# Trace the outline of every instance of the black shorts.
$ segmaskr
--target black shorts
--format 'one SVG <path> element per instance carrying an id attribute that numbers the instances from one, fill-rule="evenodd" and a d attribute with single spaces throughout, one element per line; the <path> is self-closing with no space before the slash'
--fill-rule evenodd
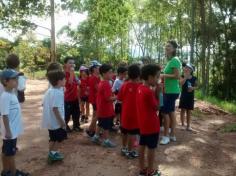
<path id="1" fill-rule="evenodd" d="M 105 130 L 111 130 L 113 126 L 113 117 L 108 117 L 110 118 L 98 118 L 98 126 L 101 128 Z"/>
<path id="2" fill-rule="evenodd" d="M 77 100 L 69 102 L 67 102 L 65 100 L 65 117 L 67 118 L 71 116 L 73 117 L 71 118 L 79 118 L 80 114 L 80 110 L 79 101 Z"/>
<path id="3" fill-rule="evenodd" d="M 96 112 L 97 108 L 96 104 L 92 104 L 93 110 L 94 112 L 95 110 Z"/>
<path id="4" fill-rule="evenodd" d="M 139 135 L 140 133 L 139 129 L 135 129 L 129 130 L 122 127 L 120 127 L 121 133 L 125 135 L 128 135 L 126 134 L 131 135 Z"/>
<path id="5" fill-rule="evenodd" d="M 164 100 L 163 101 L 164 105 L 161 109 L 161 111 L 165 114 L 172 113 L 170 112 L 175 112 L 175 105 L 177 98 L 178 100 L 179 94 L 164 94 L 163 96 Z"/>
<path id="6" fill-rule="evenodd" d="M 48 130 L 49 132 L 49 139 L 50 137 L 49 141 L 52 142 L 61 142 L 65 140 L 66 138 L 67 140 L 67 133 L 65 129 L 59 128 L 60 129 L 52 130 Z"/>
<path id="7" fill-rule="evenodd" d="M 84 96 L 80 98 L 82 102 L 88 102 L 88 96 Z"/>
<path id="8" fill-rule="evenodd" d="M 15 139 L 3 139 L 2 153 L 6 156 L 15 156 L 17 148 L 16 149 L 17 142 L 17 138 Z"/>
<path id="9" fill-rule="evenodd" d="M 115 112 L 116 114 L 120 114 L 122 110 L 122 104 L 120 103 L 116 103 L 115 106 Z"/>
<path id="10" fill-rule="evenodd" d="M 142 146 L 146 146 L 150 149 L 154 149 L 157 148 L 158 143 L 159 139 L 159 133 L 154 133 L 156 134 L 144 135 L 140 135 L 140 143 L 138 143 Z"/>

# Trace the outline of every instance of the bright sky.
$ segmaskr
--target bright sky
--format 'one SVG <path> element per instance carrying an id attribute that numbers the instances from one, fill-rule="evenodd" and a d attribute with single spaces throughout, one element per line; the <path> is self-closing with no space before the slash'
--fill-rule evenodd
<path id="1" fill-rule="evenodd" d="M 65 11 L 61 11 L 57 13 L 55 13 L 55 22 L 56 34 L 63 26 L 68 25 L 70 24 L 71 28 L 76 28 L 78 24 L 87 19 L 87 15 L 86 13 L 84 14 L 73 13 Z M 40 26 L 42 26 L 46 28 L 51 28 L 51 22 L 50 17 L 46 18 L 31 17 L 31 22 L 32 22 Z M 35 36 L 36 34 L 37 39 L 42 39 L 51 37 L 50 36 L 50 31 L 41 27 L 38 27 L 34 32 Z M 6 30 L 4 30 L 0 29 L 0 37 L 2 37 L 6 38 L 10 40 L 14 40 L 14 39 L 17 35 L 18 34 L 10 33 Z M 57 42 L 59 42 L 67 40 L 65 37 L 67 36 L 61 36 L 59 39 L 56 35 L 57 39 Z"/>

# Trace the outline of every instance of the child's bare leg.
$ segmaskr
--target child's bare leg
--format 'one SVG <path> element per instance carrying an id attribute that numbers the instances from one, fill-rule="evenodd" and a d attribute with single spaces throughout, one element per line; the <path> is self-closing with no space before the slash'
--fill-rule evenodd
<path id="1" fill-rule="evenodd" d="M 154 169 L 155 155 L 155 149 L 148 149 L 148 171 L 153 171 Z"/>
<path id="2" fill-rule="evenodd" d="M 184 120 L 185 122 L 185 114 L 186 110 L 185 109 L 181 109 L 180 118 L 181 116 L 181 123 L 183 127 L 185 124 Z"/>
<path id="3" fill-rule="evenodd" d="M 2 155 L 2 163 L 3 171 L 7 171 L 6 172 L 10 170 L 10 168 L 9 163 L 7 158 L 9 158 L 3 154 Z"/>
<path id="4" fill-rule="evenodd" d="M 133 141 L 134 141 L 136 136 L 134 135 L 128 135 L 128 151 L 132 151 L 133 149 Z"/>
<path id="5" fill-rule="evenodd" d="M 16 173 L 16 169 L 15 160 L 15 156 L 9 156 L 5 157 L 7 158 L 9 166 L 9 169 L 14 176 Z"/>
<path id="6" fill-rule="evenodd" d="M 191 110 L 187 110 L 187 128 L 190 128 L 191 116 Z"/>
<path id="7" fill-rule="evenodd" d="M 145 169 L 145 146 L 140 145 L 139 150 L 139 166 L 141 171 Z"/>
<path id="8" fill-rule="evenodd" d="M 57 146 L 56 143 L 57 142 L 52 142 L 54 141 L 50 142 L 49 143 L 49 152 L 53 151 L 57 151 L 57 147 L 55 146 Z"/>
<path id="9" fill-rule="evenodd" d="M 86 105 L 86 117 L 89 117 L 90 113 L 89 104 L 87 101 L 85 107 Z"/>
<path id="10" fill-rule="evenodd" d="M 122 134 L 122 142 L 123 148 L 126 148 L 128 143 L 128 135 L 126 134 Z"/>
<path id="11" fill-rule="evenodd" d="M 104 130 L 103 136 L 104 140 L 110 139 L 109 138 L 109 130 Z"/>
<path id="12" fill-rule="evenodd" d="M 96 113 L 97 112 L 93 111 L 93 114 L 91 123 L 89 127 L 89 131 L 94 132 L 92 131 L 96 131 L 96 126 L 97 120 Z"/>
<path id="13" fill-rule="evenodd" d="M 85 102 L 81 101 L 80 107 L 81 111 L 81 115 L 85 115 Z"/>

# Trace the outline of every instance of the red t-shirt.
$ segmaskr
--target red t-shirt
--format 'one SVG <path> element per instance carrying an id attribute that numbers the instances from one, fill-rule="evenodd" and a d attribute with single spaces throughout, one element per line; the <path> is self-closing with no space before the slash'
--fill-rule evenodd
<path id="1" fill-rule="evenodd" d="M 96 104 L 97 91 L 99 82 L 100 82 L 100 78 L 98 76 L 92 75 L 89 77 L 89 102 L 92 104 Z"/>
<path id="2" fill-rule="evenodd" d="M 105 80 L 100 82 L 98 88 L 96 106 L 97 104 L 97 117 L 100 118 L 110 118 L 114 116 L 115 115 L 113 103 L 110 99 L 111 98 L 113 94 L 112 93 L 112 89 L 110 84 L 109 81 Z"/>
<path id="3" fill-rule="evenodd" d="M 160 132 L 160 124 L 159 119 L 157 114 L 157 110 L 158 102 L 156 98 L 155 97 L 154 93 L 149 87 L 145 85 L 140 85 L 137 92 L 137 99 L 136 103 L 137 105 L 137 109 L 138 121 L 141 135 L 144 135 L 158 133 Z"/>
<path id="4" fill-rule="evenodd" d="M 67 102 L 75 101 L 78 100 L 78 80 L 77 82 L 76 78 L 74 74 L 72 82 L 70 82 L 70 74 L 69 72 L 65 72 L 66 82 L 65 86 L 65 90 L 64 95 L 66 103 Z"/>
<path id="5" fill-rule="evenodd" d="M 82 79 L 81 77 L 80 82 L 80 86 L 79 84 L 80 90 L 80 97 L 85 97 L 89 95 L 89 79 L 88 78 Z"/>
<path id="6" fill-rule="evenodd" d="M 128 81 L 123 84 L 118 94 L 118 101 L 119 99 L 122 103 L 121 122 L 121 127 L 125 129 L 130 130 L 139 129 L 137 113 L 136 100 L 137 90 L 141 83 L 136 83 Z"/>

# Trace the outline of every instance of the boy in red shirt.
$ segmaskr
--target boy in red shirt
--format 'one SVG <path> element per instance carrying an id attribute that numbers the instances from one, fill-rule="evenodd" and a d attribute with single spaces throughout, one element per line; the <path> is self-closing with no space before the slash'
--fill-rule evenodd
<path id="1" fill-rule="evenodd" d="M 112 68 L 110 65 L 104 64 L 99 68 L 99 71 L 102 77 L 102 81 L 99 84 L 98 88 L 96 106 L 97 104 L 97 111 L 98 125 L 96 130 L 96 134 L 92 137 L 92 142 L 99 144 L 100 144 L 99 135 L 101 131 L 102 128 L 103 130 L 103 137 L 104 139 L 102 143 L 103 146 L 106 147 L 112 148 L 116 146 L 115 144 L 110 141 L 109 136 L 109 129 L 110 131 L 113 125 L 113 119 L 115 115 L 113 103 L 116 99 L 112 92 L 112 88 L 109 82 L 111 80 L 112 76 Z"/>
<path id="2" fill-rule="evenodd" d="M 88 68 L 84 66 L 81 66 L 80 69 L 80 83 L 79 87 L 80 97 L 81 120 L 81 122 L 87 123 L 88 122 L 89 110 L 89 100 L 88 102 L 89 94 L 89 77 Z"/>
<path id="3" fill-rule="evenodd" d="M 121 131 L 123 135 L 122 136 L 122 144 L 123 146 L 121 150 L 122 155 L 126 156 L 131 159 L 138 157 L 137 153 L 134 149 L 132 143 L 133 142 L 135 138 L 139 133 L 139 128 L 137 114 L 136 100 L 137 90 L 140 85 L 141 85 L 140 80 L 140 69 L 138 65 L 131 65 L 128 69 L 128 76 L 129 80 L 124 83 L 121 88 L 118 94 L 118 100 L 122 102 L 121 121 Z"/>
<path id="4" fill-rule="evenodd" d="M 83 131 L 80 127 L 80 121 L 79 123 L 80 113 L 79 99 L 78 88 L 78 81 L 76 80 L 75 71 L 75 62 L 73 57 L 66 57 L 64 60 L 64 65 L 66 80 L 64 95 L 65 105 L 65 117 L 66 127 L 68 132 L 71 132 L 71 130 L 68 124 L 71 116 L 72 116 L 73 124 L 73 130 L 80 132 Z"/>
<path id="5" fill-rule="evenodd" d="M 92 104 L 93 110 L 92 120 L 88 129 L 86 132 L 89 137 L 93 137 L 95 133 L 96 129 L 96 125 L 97 121 L 96 112 L 97 108 L 96 105 L 96 101 L 97 95 L 98 85 L 100 81 L 99 72 L 99 68 L 101 65 L 100 63 L 96 62 L 92 62 L 92 64 L 90 68 L 91 76 L 89 78 L 89 103 Z"/>
<path id="6" fill-rule="evenodd" d="M 140 156 L 139 160 L 140 168 L 140 172 L 139 176 L 160 176 L 160 172 L 158 170 L 154 170 L 155 149 L 157 148 L 158 140 L 159 140 L 160 124 L 159 119 L 157 115 L 157 112 L 159 104 L 157 99 L 158 95 L 155 87 L 158 79 L 160 76 L 160 67 L 154 64 L 144 65 L 141 71 L 141 77 L 145 83 L 139 87 L 137 93 L 136 104 L 137 102 L 137 110 L 138 120 L 140 132 L 140 150 L 139 152 Z M 145 149 L 148 148 L 147 158 L 148 164 L 147 169 L 145 166 Z"/>

